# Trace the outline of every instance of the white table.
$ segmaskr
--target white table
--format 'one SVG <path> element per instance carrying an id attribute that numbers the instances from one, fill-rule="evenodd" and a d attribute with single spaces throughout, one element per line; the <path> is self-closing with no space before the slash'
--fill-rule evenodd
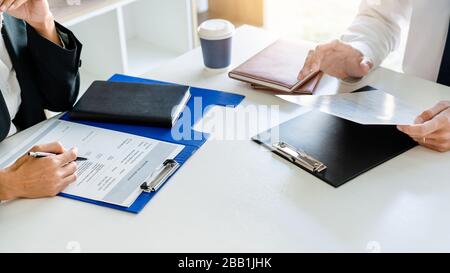
<path id="1" fill-rule="evenodd" d="M 254 252 L 357 251 L 450 251 L 450 153 L 444 154 L 418 147 L 378 167 L 337 189 L 333 188 L 293 165 L 253 144 L 248 137 L 241 140 L 224 140 L 214 139 L 206 143 L 156 196 L 138 216 L 63 198 L 16 201 L 0 205 L 0 252 L 15 251 L 64 252 L 71 251 L 96 252 L 142 252 Z M 305 111 L 270 94 L 252 91 L 243 84 L 229 79 L 225 73 L 209 73 L 204 70 L 200 50 L 196 49 L 146 75 L 149 78 L 245 94 L 246 98 L 242 108 L 235 110 L 234 115 L 246 110 L 248 106 L 279 105 L 281 122 L 292 118 Z M 357 86 L 344 86 L 334 79 L 325 76 L 319 88 L 319 93 L 331 93 L 353 89 L 368 84 L 388 91 L 418 107 L 425 108 L 440 100 L 450 98 L 450 88 L 380 68 Z M 236 34 L 233 63 L 239 64 L 272 42 L 276 38 L 261 30 L 250 27 L 241 27 Z M 0 155 L 5 153 L 37 128 L 32 128 L 0 143 Z M 233 132 L 227 125 L 215 124 Z M 207 123 L 219 122 L 211 118 Z"/>

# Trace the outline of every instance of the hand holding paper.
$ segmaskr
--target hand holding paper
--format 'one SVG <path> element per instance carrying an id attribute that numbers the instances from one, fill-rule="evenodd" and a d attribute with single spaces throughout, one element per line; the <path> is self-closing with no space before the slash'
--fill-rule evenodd
<path id="1" fill-rule="evenodd" d="M 332 115 L 358 123 L 365 125 L 398 125 L 398 129 L 408 135 L 421 145 L 434 150 L 442 152 L 450 151 L 450 101 L 443 101 L 428 110 L 421 112 L 389 94 L 385 92 L 377 90 L 378 91 L 371 91 L 341 94 L 329 96 L 299 96 L 279 95 L 280 98 L 302 106 L 315 108 Z"/>
<path id="2" fill-rule="evenodd" d="M 410 136 L 421 145 L 437 151 L 443 152 L 450 151 L 450 101 L 442 101 L 430 109 L 425 111 L 415 120 L 416 124 L 409 126 L 398 126 L 398 129 Z"/>

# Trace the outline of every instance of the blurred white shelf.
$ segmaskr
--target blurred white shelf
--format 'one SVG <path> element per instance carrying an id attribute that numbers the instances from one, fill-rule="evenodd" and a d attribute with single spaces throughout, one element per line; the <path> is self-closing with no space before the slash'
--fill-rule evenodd
<path id="1" fill-rule="evenodd" d="M 49 0 L 50 7 L 57 21 L 74 32 L 83 45 L 82 56 L 83 65 L 81 73 L 81 94 L 85 91 L 94 80 L 104 80 L 116 73 L 128 74 L 134 76 L 140 76 L 162 64 L 192 49 L 194 45 L 195 0 L 60 0 Z"/>
<path id="2" fill-rule="evenodd" d="M 49 0 L 52 12 L 56 20 L 62 24 L 68 27 L 76 24 L 93 17 L 98 16 L 103 14 L 114 10 L 118 8 L 136 1 L 138 0 Z"/>
<path id="3" fill-rule="evenodd" d="M 134 76 L 140 76 L 164 63 L 165 62 L 173 59 L 179 56 L 180 53 L 153 45 L 142 40 L 138 38 L 134 38 L 127 41 L 128 65 L 127 74 Z"/>

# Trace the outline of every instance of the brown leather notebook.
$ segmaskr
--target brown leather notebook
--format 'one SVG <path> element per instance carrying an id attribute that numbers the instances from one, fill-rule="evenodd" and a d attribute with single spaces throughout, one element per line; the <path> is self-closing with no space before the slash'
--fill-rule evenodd
<path id="1" fill-rule="evenodd" d="M 312 78 L 304 83 L 304 84 L 300 85 L 300 87 L 290 93 L 297 94 L 311 94 L 311 95 L 315 92 L 316 88 L 320 82 L 320 81 L 324 74 L 323 72 L 319 72 Z M 251 88 L 257 90 L 270 91 L 284 94 L 287 92 L 278 90 L 264 86 L 255 84 L 251 84 Z"/>
<path id="2" fill-rule="evenodd" d="M 303 67 L 308 51 L 316 45 L 309 43 L 280 39 L 275 42 L 233 70 L 229 74 L 230 78 L 238 80 L 252 84 L 253 88 L 261 90 L 273 90 L 294 93 L 312 94 L 320 81 L 323 73 L 319 72 L 313 74 L 302 82 L 297 79 L 299 73 Z"/>

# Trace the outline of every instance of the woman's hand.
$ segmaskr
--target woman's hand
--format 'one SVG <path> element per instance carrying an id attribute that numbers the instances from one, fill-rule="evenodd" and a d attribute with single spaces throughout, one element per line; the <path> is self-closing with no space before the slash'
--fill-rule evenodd
<path id="1" fill-rule="evenodd" d="M 30 151 L 39 152 L 48 152 L 58 154 L 54 156 L 38 159 L 25 155 L 20 158 L 11 166 L 0 172 L 0 200 L 11 200 L 19 198 L 32 198 L 51 197 L 56 195 L 77 179 L 76 173 L 77 165 L 75 161 L 77 157 L 77 150 L 73 149 L 66 151 L 59 142 L 49 144 L 36 146 Z"/>
<path id="2" fill-rule="evenodd" d="M 361 54 L 362 53 L 350 45 L 337 40 L 331 42 L 319 45 L 315 49 L 310 51 L 306 60 L 305 64 L 298 77 L 299 81 L 303 79 L 313 72 L 322 71 L 327 74 L 340 79 L 355 78 L 359 78 L 367 75 L 373 66 L 372 62 Z"/>
<path id="3" fill-rule="evenodd" d="M 25 21 L 30 25 L 41 35 L 56 44 L 61 45 L 61 42 L 57 33 L 53 15 L 50 10 L 47 0 L 0 0 L 0 12 L 6 12 L 12 16 Z"/>
<path id="4" fill-rule="evenodd" d="M 450 151 L 450 101 L 442 101 L 430 109 L 422 113 L 416 120 L 416 124 L 411 126 L 398 126 L 399 130 L 407 134 L 421 145 L 440 152 L 445 152 Z"/>

